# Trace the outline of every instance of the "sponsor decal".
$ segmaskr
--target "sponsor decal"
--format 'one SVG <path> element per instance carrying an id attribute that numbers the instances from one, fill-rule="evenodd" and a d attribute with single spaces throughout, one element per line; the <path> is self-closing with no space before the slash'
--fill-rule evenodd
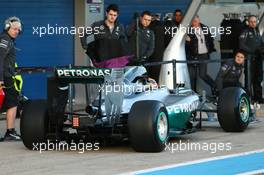
<path id="1" fill-rule="evenodd" d="M 72 77 L 77 78 L 93 78 L 109 76 L 111 73 L 111 69 L 105 69 L 87 68 L 62 68 L 58 68 L 57 70 L 56 68 L 56 73 L 59 78 L 68 78 Z"/>
<path id="2" fill-rule="evenodd" d="M 185 113 L 191 112 L 195 111 L 198 107 L 199 105 L 199 101 L 195 101 L 191 103 L 186 103 L 178 104 L 171 106 L 166 107 L 169 114 Z"/>

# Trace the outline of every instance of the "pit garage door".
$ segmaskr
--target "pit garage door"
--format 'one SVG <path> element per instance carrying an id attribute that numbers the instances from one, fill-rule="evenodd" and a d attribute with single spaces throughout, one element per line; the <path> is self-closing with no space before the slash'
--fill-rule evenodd
<path id="1" fill-rule="evenodd" d="M 23 21 L 23 32 L 16 41 L 17 53 L 17 61 L 20 66 L 55 66 L 72 64 L 74 59 L 74 45 L 73 35 L 59 34 L 47 35 L 40 37 L 32 28 L 53 26 L 54 27 L 64 26 L 69 27 L 73 26 L 74 22 L 74 1 L 72 0 L 31 0 L 0 0 L 0 20 L 3 25 L 4 19 L 10 16 L 18 16 Z M 46 80 L 47 74 L 34 74 L 32 75 L 23 75 L 24 80 L 23 93 L 27 96 L 32 99 L 46 98 Z"/>

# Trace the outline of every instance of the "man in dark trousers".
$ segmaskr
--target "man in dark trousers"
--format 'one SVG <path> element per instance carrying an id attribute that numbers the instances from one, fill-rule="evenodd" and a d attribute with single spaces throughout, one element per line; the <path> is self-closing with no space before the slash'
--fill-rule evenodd
<path id="1" fill-rule="evenodd" d="M 244 50 L 247 54 L 247 59 L 248 59 L 245 65 L 245 86 L 251 97 L 253 101 L 259 102 L 263 102 L 262 95 L 262 90 L 261 83 L 263 78 L 262 67 L 261 48 L 263 45 L 264 47 L 264 42 L 257 27 L 257 17 L 253 15 L 248 17 L 248 27 L 244 30 L 240 36 L 239 41 L 239 43 L 240 49 Z"/>
<path id="2" fill-rule="evenodd" d="M 209 60 L 209 54 L 215 51 L 213 40 L 213 38 L 210 32 L 209 28 L 200 22 L 199 16 L 195 16 L 192 21 L 191 31 L 188 35 L 186 41 L 186 52 L 187 60 L 197 60 L 204 61 Z M 203 80 L 212 88 L 215 86 L 214 80 L 207 74 L 207 64 L 199 64 L 195 65 L 188 65 L 189 72 L 190 76 L 191 84 L 192 89 L 196 90 L 195 80 L 197 77 L 196 70 L 197 70 L 200 77 Z"/>
<path id="3" fill-rule="evenodd" d="M 19 18 L 15 17 L 9 17 L 5 22 L 4 31 L 0 35 L 0 89 L 4 89 L 5 97 L 3 107 L 7 109 L 6 114 L 6 122 L 7 130 L 4 137 L 1 141 L 20 141 L 21 139 L 15 130 L 15 122 L 17 110 L 17 107 L 19 103 L 18 99 L 19 95 L 16 89 L 14 84 L 15 68 L 16 59 L 15 48 L 15 44 L 14 42 L 16 37 L 18 36 L 22 29 L 21 22 Z"/>
<path id="4" fill-rule="evenodd" d="M 138 29 L 137 28 L 136 20 L 135 20 L 128 26 L 127 31 L 127 32 L 129 47 L 131 49 L 131 53 L 135 56 L 135 58 L 132 63 L 136 63 L 148 61 L 148 59 L 152 54 L 154 51 L 155 43 L 155 39 L 154 32 L 149 28 L 152 20 L 152 16 L 150 12 L 148 11 L 144 11 L 141 15 L 140 17 Z M 138 48 L 138 52 L 137 54 L 137 50 Z M 137 40 L 138 37 L 138 42 Z"/>
<path id="5" fill-rule="evenodd" d="M 127 41 L 124 26 L 117 21 L 119 13 L 119 7 L 115 4 L 110 4 L 106 10 L 106 17 L 104 20 L 95 22 L 91 26 L 93 30 L 94 41 L 88 44 L 87 41 L 87 37 L 92 34 L 87 34 L 81 38 L 81 42 L 82 46 L 86 51 L 87 55 L 91 58 L 95 67 L 111 68 L 116 67 L 122 67 L 126 65 L 129 61 L 128 53 L 127 48 Z"/>

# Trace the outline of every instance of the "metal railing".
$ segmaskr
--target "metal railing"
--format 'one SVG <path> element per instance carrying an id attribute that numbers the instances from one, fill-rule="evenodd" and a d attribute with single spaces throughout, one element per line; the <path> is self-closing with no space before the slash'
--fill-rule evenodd
<path id="1" fill-rule="evenodd" d="M 142 64 L 143 66 L 150 67 L 155 66 L 159 66 L 167 64 L 172 64 L 173 68 L 173 88 L 176 89 L 177 89 L 178 85 L 177 84 L 177 75 L 176 77 L 177 70 L 176 65 L 179 64 L 186 64 L 191 65 L 189 64 L 195 65 L 202 64 L 217 63 L 228 62 L 233 60 L 233 58 L 231 59 L 214 60 L 192 60 L 182 61 L 178 61 L 174 59 L 170 61 L 162 61 L 158 62 L 146 63 Z"/>

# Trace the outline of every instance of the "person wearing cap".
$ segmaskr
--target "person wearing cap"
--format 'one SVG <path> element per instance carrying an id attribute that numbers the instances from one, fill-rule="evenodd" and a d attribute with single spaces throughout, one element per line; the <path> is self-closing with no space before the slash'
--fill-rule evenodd
<path id="1" fill-rule="evenodd" d="M 18 135 L 15 129 L 15 123 L 17 108 L 19 102 L 18 98 L 19 94 L 15 87 L 14 83 L 15 69 L 16 60 L 15 45 L 14 41 L 22 30 L 22 27 L 20 19 L 16 17 L 11 17 L 7 19 L 6 18 L 4 26 L 4 31 L 0 35 L 0 89 L 4 91 L 5 97 L 3 104 L 3 108 L 6 109 L 6 124 L 7 130 L 4 137 L 0 141 L 20 141 L 21 139 L 20 135 Z"/>

